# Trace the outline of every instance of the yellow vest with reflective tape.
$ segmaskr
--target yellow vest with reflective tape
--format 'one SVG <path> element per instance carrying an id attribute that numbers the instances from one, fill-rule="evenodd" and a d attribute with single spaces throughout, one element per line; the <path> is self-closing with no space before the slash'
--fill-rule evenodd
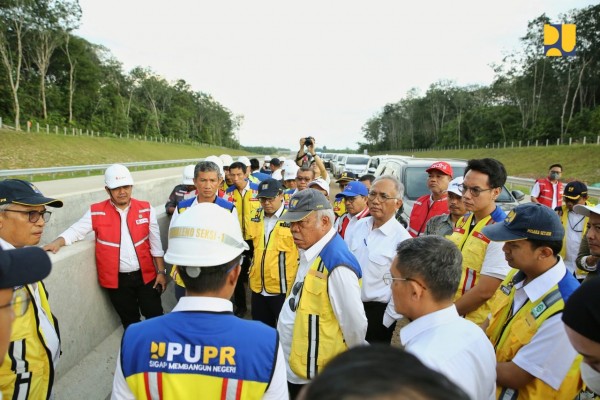
<path id="1" fill-rule="evenodd" d="M 343 198 L 336 199 L 333 204 L 333 210 L 336 216 L 336 219 L 340 217 L 346 213 L 346 208 L 344 198 L 342 197 Z"/>
<path id="2" fill-rule="evenodd" d="M 31 301 L 25 314 L 15 319 L 13 323 L 9 350 L 0 368 L 0 389 L 4 399 L 48 399 L 52 390 L 55 372 L 51 353 L 46 344 L 39 320 L 38 309 L 30 286 L 37 285 L 38 292 L 41 302 L 40 306 L 45 312 L 50 322 L 58 333 L 57 322 L 51 312 L 47 297 L 47 293 L 42 282 L 16 289 L 20 291 L 26 291 L 30 297 Z"/>
<path id="3" fill-rule="evenodd" d="M 563 238 L 563 243 L 562 248 L 559 254 L 564 259 L 566 256 L 566 249 L 567 231 L 569 224 L 568 216 L 569 212 L 566 205 L 563 204 L 561 207 L 561 222 L 565 230 L 565 234 Z M 582 230 L 581 235 L 582 239 L 584 238 L 586 231 L 586 227 L 589 221 L 589 217 L 583 217 L 582 215 L 583 219 L 580 225 Z M 578 276 L 588 275 L 588 271 L 584 271 L 576 266 L 576 272 Z M 591 202 L 586 201 L 585 205 L 591 205 Z"/>
<path id="4" fill-rule="evenodd" d="M 243 235 L 244 240 L 249 240 L 247 229 L 251 218 L 255 215 L 256 210 L 261 207 L 258 197 L 258 185 L 250 181 L 243 197 L 235 185 L 230 186 L 226 191 L 226 195 L 228 196 L 227 200 L 235 205 L 238 214 L 238 218 Z"/>
<path id="5" fill-rule="evenodd" d="M 496 351 L 497 363 L 511 361 L 522 347 L 529 343 L 544 321 L 564 309 L 564 302 L 559 285 L 555 285 L 535 302 L 528 301 L 511 317 L 513 301 L 516 290 L 514 284 L 524 279 L 524 275 L 517 270 L 513 270 L 506 278 L 492 298 L 492 316 L 486 332 Z M 505 400 L 514 399 L 537 399 L 541 400 L 552 399 L 573 399 L 581 390 L 583 385 L 580 377 L 579 368 L 582 358 L 578 355 L 569 370 L 558 391 L 536 377 L 523 388 L 518 390 L 502 387 L 497 387 L 497 398 Z M 562 281 L 569 280 L 575 281 L 572 283 L 567 281 L 571 286 L 578 283 L 568 271 Z"/>
<path id="6" fill-rule="evenodd" d="M 294 242 L 289 223 L 277 221 L 266 243 L 264 237 L 264 212 L 261 207 L 250 221 L 248 228 L 248 234 L 254 245 L 254 257 L 249 273 L 249 284 L 252 291 L 256 293 L 261 293 L 263 289 L 270 294 L 286 294 L 290 285 L 294 282 L 298 267 L 298 250 Z"/>

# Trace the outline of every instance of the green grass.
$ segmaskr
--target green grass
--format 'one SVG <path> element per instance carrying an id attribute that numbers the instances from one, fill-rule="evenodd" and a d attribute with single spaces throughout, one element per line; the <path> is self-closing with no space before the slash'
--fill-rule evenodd
<path id="1" fill-rule="evenodd" d="M 42 168 L 47 167 L 81 165 L 118 163 L 148 161 L 187 159 L 199 159 L 212 155 L 227 153 L 233 156 L 247 154 L 246 151 L 229 149 L 222 147 L 150 142 L 130 139 L 125 139 L 55 134 L 16 132 L 8 130 L 0 130 L 0 169 Z M 86 172 L 71 174 L 59 174 L 51 176 L 34 176 L 36 181 L 65 177 L 86 176 Z M 32 177 L 21 177 L 28 180 Z M 103 171 L 98 171 L 94 174 L 99 174 Z"/>
<path id="2" fill-rule="evenodd" d="M 401 155 L 413 155 L 417 157 L 446 158 L 455 158 L 466 159 L 491 157 L 499 160 L 505 165 L 509 176 L 516 176 L 526 178 L 537 178 L 546 176 L 550 165 L 554 163 L 560 163 L 563 167 L 562 181 L 580 180 L 590 184 L 600 182 L 600 165 L 598 161 L 600 154 L 600 145 L 584 145 L 510 148 L 490 149 L 448 150 L 417 152 L 413 153 L 401 152 L 394 153 Z"/>

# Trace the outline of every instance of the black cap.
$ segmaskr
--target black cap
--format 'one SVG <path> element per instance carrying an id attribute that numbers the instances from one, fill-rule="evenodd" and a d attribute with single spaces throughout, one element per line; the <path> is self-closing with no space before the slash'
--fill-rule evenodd
<path id="1" fill-rule="evenodd" d="M 336 183 L 338 183 L 346 181 L 353 181 L 357 179 L 357 176 L 353 173 L 348 171 L 344 171 L 341 175 L 339 179 L 336 180 Z"/>
<path id="2" fill-rule="evenodd" d="M 563 322 L 572 329 L 583 336 L 595 342 L 600 342 L 600 307 L 598 307 L 600 300 L 600 279 L 595 278 L 585 282 L 573 292 L 566 302 L 564 308 L 562 315 Z"/>
<path id="3" fill-rule="evenodd" d="M 270 178 L 263 181 L 259 183 L 258 193 L 258 197 L 274 198 L 275 197 L 282 192 L 282 186 L 280 181 L 275 179 Z"/>
<path id="4" fill-rule="evenodd" d="M 573 200 L 578 200 L 582 195 L 587 197 L 588 190 L 587 186 L 583 183 L 579 181 L 573 181 L 566 184 L 564 188 L 563 196 L 568 199 Z"/>
<path id="5" fill-rule="evenodd" d="M 49 275 L 51 268 L 51 263 L 50 259 L 45 251 L 38 247 L 26 247 L 17 249 L 5 250 L 0 249 L 0 289 L 6 289 L 33 283 L 40 281 Z"/>
<path id="6" fill-rule="evenodd" d="M 63 202 L 60 200 L 45 197 L 36 186 L 29 182 L 17 179 L 7 179 L 0 182 L 0 205 L 9 204 L 19 204 L 29 206 L 47 205 L 53 207 L 59 208 L 63 206 Z"/>

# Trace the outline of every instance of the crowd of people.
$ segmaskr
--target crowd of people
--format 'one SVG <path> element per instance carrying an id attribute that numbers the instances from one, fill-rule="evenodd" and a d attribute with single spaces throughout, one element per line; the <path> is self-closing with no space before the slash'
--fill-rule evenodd
<path id="1" fill-rule="evenodd" d="M 492 158 L 469 160 L 463 176 L 454 176 L 451 165 L 441 160 L 427 168 L 429 193 L 416 200 L 406 228 L 396 216 L 403 203 L 404 185 L 391 175 L 358 177 L 346 171 L 335 181 L 340 193 L 331 195 L 331 178 L 316 151 L 315 138 L 301 138 L 299 151 L 292 159 L 266 157 L 263 163 L 246 157 L 212 156 L 184 168 L 182 183 L 173 189 L 164 208 L 170 219 L 167 249 L 164 253 L 154 207 L 133 197 L 134 180 L 126 166 L 115 164 L 105 171 L 106 200 L 92 205 L 82 217 L 42 249 L 54 253 L 94 232 L 98 279 L 125 328 L 115 373 L 112 397 L 116 399 L 184 399 L 188 398 L 283 399 L 417 398 L 434 399 L 572 399 L 586 392 L 600 392 L 600 281 L 594 278 L 600 255 L 600 207 L 591 204 L 583 181 L 561 182 L 562 165 L 552 164 L 547 178 L 539 180 L 532 191 L 532 202 L 521 204 L 506 214 L 495 202 L 508 178 L 504 164 Z M 37 246 L 52 209 L 64 205 L 61 200 L 45 197 L 32 183 L 16 179 L 0 180 L 0 399 L 52 399 L 54 372 L 62 352 L 59 332 L 42 279 L 50 273 L 50 258 Z M 178 302 L 171 312 L 164 314 L 160 297 L 167 287 L 169 266 Z M 398 330 L 400 347 L 391 345 Z"/>

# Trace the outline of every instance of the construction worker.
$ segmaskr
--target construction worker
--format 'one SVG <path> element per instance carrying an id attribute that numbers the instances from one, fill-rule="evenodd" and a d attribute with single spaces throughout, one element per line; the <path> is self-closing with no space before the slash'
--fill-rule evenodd
<path id="1" fill-rule="evenodd" d="M 0 366 L 0 398 L 11 399 L 48 399 L 52 397 L 52 393 L 56 368 L 58 364 L 61 351 L 61 342 L 56 317 L 52 314 L 45 285 L 39 279 L 22 286 L 15 282 L 13 296 L 14 302 L 30 301 L 26 309 L 15 309 L 20 317 L 13 322 L 8 353 L 5 348 L 0 357 L 7 356 Z M 26 181 L 14 179 L 0 180 L 0 247 L 4 250 L 18 249 L 38 245 L 44 229 L 52 214 L 46 207 L 61 208 L 63 201 L 46 197 L 32 184 Z M 23 264 L 12 268 L 28 268 L 29 264 Z M 5 329 L 5 324 L 0 324 Z"/>
<path id="2" fill-rule="evenodd" d="M 204 161 L 210 161 L 216 164 L 219 168 L 219 170 L 221 178 L 221 183 L 217 192 L 217 196 L 222 197 L 220 198 L 226 199 L 225 188 L 224 190 L 223 186 L 225 182 L 225 172 L 223 166 L 223 162 L 220 157 L 212 155 L 205 158 Z"/>
<path id="3" fill-rule="evenodd" d="M 239 316 L 243 316 L 247 313 L 246 298 L 246 292 L 245 285 L 248 281 L 248 274 L 253 255 L 252 242 L 249 237 L 248 228 L 250 221 L 256 214 L 256 210 L 261 206 L 258 197 L 258 185 L 248 181 L 245 166 L 242 162 L 236 162 L 230 165 L 229 174 L 232 184 L 226 191 L 228 198 L 227 200 L 236 206 L 239 222 L 243 236 L 249 246 L 249 250 L 245 252 L 242 264 L 242 274 L 240 274 L 240 281 L 235 290 L 234 297 L 234 301 L 236 308 L 235 313 Z"/>
<path id="4" fill-rule="evenodd" d="M 251 305 L 252 319 L 261 321 L 270 326 L 275 327 L 287 292 L 296 275 L 298 264 L 298 251 L 292 236 L 289 223 L 278 220 L 285 213 L 282 188 L 280 181 L 272 179 L 267 179 L 259 184 L 258 196 L 261 206 L 251 220 L 248 226 L 248 234 L 253 243 L 254 251 L 253 262 L 250 267 L 249 278 L 249 284 L 251 291 Z"/>
<path id="5" fill-rule="evenodd" d="M 150 203 L 131 198 L 134 182 L 129 170 L 121 164 L 114 164 L 107 168 L 104 175 L 106 191 L 110 199 L 92 205 L 82 218 L 62 233 L 43 249 L 56 253 L 62 247 L 83 239 L 90 232 L 95 231 L 95 255 L 99 283 L 106 291 L 113 306 L 120 318 L 124 329 L 132 324 L 140 321 L 140 311 L 146 319 L 162 315 L 163 311 L 160 296 L 166 288 L 166 270 L 163 258 L 164 254 L 156 214 Z"/>
<path id="6" fill-rule="evenodd" d="M 600 264 L 600 205 L 593 206 L 580 204 L 574 207 L 574 211 L 579 214 L 588 218 L 587 230 L 585 236 L 585 241 L 582 240 L 582 249 L 586 243 L 587 245 L 587 251 L 583 252 L 581 248 L 578 256 L 580 269 L 592 273 L 588 275 L 588 279 L 593 278 L 594 280 L 598 273 L 598 268 Z"/>
<path id="7" fill-rule="evenodd" d="M 193 174 L 193 182 L 196 188 L 197 196 L 183 201 L 178 204 L 177 209 L 172 218 L 171 225 L 175 222 L 184 211 L 201 203 L 213 203 L 223 208 L 229 212 L 237 214 L 235 207 L 232 203 L 218 196 L 218 191 L 222 181 L 223 180 L 221 170 L 215 162 L 209 161 L 200 161 L 195 167 Z M 171 276 L 176 283 L 175 290 L 175 296 L 178 301 L 185 293 L 185 287 L 183 281 L 177 274 L 177 269 L 172 267 Z"/>
<path id="8" fill-rule="evenodd" d="M 336 181 L 340 190 L 340 191 L 344 191 L 345 188 L 348 183 L 356 180 L 356 175 L 351 172 L 344 171 L 341 175 Z M 340 217 L 346 213 L 346 208 L 345 204 L 344 197 L 339 197 L 341 198 L 336 197 L 333 204 L 333 209 L 336 216 L 336 219 Z"/>
<path id="9" fill-rule="evenodd" d="M 337 231 L 347 243 L 349 242 L 346 238 L 346 232 L 350 233 L 352 231 L 352 227 L 361 219 L 370 215 L 367 201 L 368 189 L 362 182 L 352 181 L 347 184 L 342 192 L 338 193 L 335 197 L 336 200 L 343 199 L 347 212 L 337 219 L 334 226 Z"/>
<path id="10" fill-rule="evenodd" d="M 171 313 L 130 326 L 124 333 L 114 378 L 112 399 L 229 399 L 288 399 L 284 361 L 276 330 L 259 322 L 242 320 L 232 314 L 233 307 L 229 299 L 233 293 L 241 270 L 240 265 L 242 253 L 248 249 L 234 215 L 216 204 L 201 203 L 182 214 L 169 229 L 168 249 L 165 259 L 176 266 L 186 286 L 186 296 L 182 297 Z"/>
<path id="11" fill-rule="evenodd" d="M 462 200 L 462 193 L 459 186 L 463 184 L 464 178 L 461 176 L 454 179 L 448 184 L 447 195 L 447 204 L 449 212 L 448 214 L 443 214 L 432 217 L 427 223 L 424 235 L 435 235 L 444 236 L 451 235 L 456 224 L 467 212 L 464 204 Z"/>
<path id="12" fill-rule="evenodd" d="M 414 204 L 410 215 L 408 231 L 412 237 L 416 237 L 424 233 L 429 219 L 435 216 L 449 213 L 447 198 L 447 190 L 449 182 L 452 180 L 453 171 L 451 165 L 445 162 L 441 161 L 432 164 L 426 171 L 428 173 L 427 186 L 431 193 L 422 196 L 417 199 Z"/>
<path id="13" fill-rule="evenodd" d="M 504 221 L 486 226 L 482 230 L 483 235 L 495 242 L 504 242 L 503 251 L 510 266 L 515 269 L 511 271 L 495 294 L 491 302 L 491 318 L 483 324 L 496 352 L 497 395 L 498 399 L 573 399 L 582 388 L 579 370 L 581 359 L 570 344 L 561 318 L 565 303 L 580 284 L 566 268 L 559 254 L 563 241 L 564 231 L 559 218 L 553 210 L 540 204 L 526 203 L 515 207 L 508 215 Z"/>
<path id="14" fill-rule="evenodd" d="M 455 299 L 455 304 L 459 315 L 464 316 L 479 325 L 486 319 L 489 312 L 489 300 L 510 270 L 502 252 L 501 244 L 489 241 L 481 231 L 487 225 L 503 221 L 506 217 L 505 212 L 495 204 L 495 200 L 501 193 L 507 174 L 503 164 L 492 158 L 469 160 L 464 178 L 463 184 L 459 186 L 465 207 L 470 213 L 462 217 L 457 223 L 452 233 L 448 238 L 458 246 L 463 256 L 462 274 Z"/>
<path id="15" fill-rule="evenodd" d="M 193 183 L 194 173 L 194 165 L 189 165 L 184 168 L 183 175 L 182 183 L 174 187 L 174 188 L 169 196 L 169 198 L 165 205 L 165 210 L 167 215 L 171 216 L 174 212 L 176 208 L 178 203 L 183 200 L 194 196 L 195 187 Z"/>
<path id="16" fill-rule="evenodd" d="M 294 165 L 292 168 L 287 168 L 284 170 L 283 177 L 283 185 L 285 190 L 289 190 L 293 192 L 297 187 L 297 183 L 296 178 L 298 167 Z"/>
<path id="17" fill-rule="evenodd" d="M 258 159 L 257 158 L 253 158 L 249 160 L 250 162 L 251 175 L 255 178 L 260 182 L 270 178 L 270 174 L 267 174 L 260 171 L 260 163 Z"/>
<path id="18" fill-rule="evenodd" d="M 317 178 L 308 184 L 308 188 L 319 191 L 329 200 L 329 186 L 326 181 L 321 178 Z"/>
<path id="19" fill-rule="evenodd" d="M 232 184 L 231 180 L 229 176 L 229 168 L 232 163 L 233 163 L 233 159 L 230 155 L 226 154 L 223 154 L 218 157 L 220 158 L 222 162 L 222 166 L 224 173 L 224 180 L 223 180 L 221 189 L 224 191 Z"/>
<path id="20" fill-rule="evenodd" d="M 296 188 L 284 191 L 284 203 L 286 208 L 288 207 L 289 201 L 294 194 L 300 191 L 304 190 L 308 188 L 308 183 L 314 180 L 315 175 L 313 170 L 306 166 L 302 166 L 296 170 Z"/>
<path id="21" fill-rule="evenodd" d="M 531 191 L 531 201 L 535 203 L 539 203 L 551 208 L 552 209 L 562 206 L 563 189 L 563 185 L 560 180 L 563 170 L 562 165 L 558 164 L 554 164 L 550 166 L 547 178 L 537 180 L 534 185 Z"/>
<path id="22" fill-rule="evenodd" d="M 248 157 L 244 156 L 240 156 L 237 161 L 243 163 L 246 167 L 246 172 L 245 170 L 246 177 L 249 181 L 257 184 L 261 181 L 258 178 L 252 175 L 252 165 Z"/>

